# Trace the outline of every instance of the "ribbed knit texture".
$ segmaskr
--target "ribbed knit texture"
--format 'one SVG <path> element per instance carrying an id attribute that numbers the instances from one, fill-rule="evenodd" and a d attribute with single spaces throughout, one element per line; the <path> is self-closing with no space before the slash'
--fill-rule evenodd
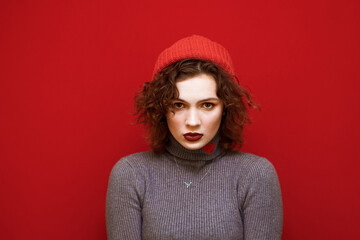
<path id="1" fill-rule="evenodd" d="M 106 219 L 108 239 L 135 239 L 151 240 L 166 239 L 218 240 L 244 239 L 248 240 L 265 239 L 281 239 L 282 229 L 282 202 L 280 188 L 276 172 L 273 166 L 268 160 L 251 154 L 238 152 L 226 153 L 216 147 L 210 155 L 201 150 L 197 150 L 198 154 L 194 154 L 173 140 L 164 154 L 157 155 L 151 151 L 133 154 L 123 158 L 115 165 L 110 175 L 106 205 Z M 193 183 L 187 188 L 184 182 Z M 217 137 L 213 140 L 217 143 Z"/>
<path id="2" fill-rule="evenodd" d="M 202 36 L 196 35 L 192 35 L 192 36 L 181 39 L 176 42 L 171 46 L 160 53 L 154 67 L 153 76 L 154 76 L 158 73 L 164 68 L 180 60 L 188 58 L 205 60 L 209 60 L 217 64 L 227 72 L 232 75 L 234 75 L 234 70 L 229 52 L 221 45 Z"/>

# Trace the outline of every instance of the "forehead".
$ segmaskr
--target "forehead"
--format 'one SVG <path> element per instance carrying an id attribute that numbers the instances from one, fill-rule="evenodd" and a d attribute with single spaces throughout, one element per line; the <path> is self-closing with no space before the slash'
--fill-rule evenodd
<path id="1" fill-rule="evenodd" d="M 200 74 L 195 76 L 183 79 L 176 82 L 176 86 L 179 92 L 179 98 L 184 100 L 191 99 L 200 99 L 198 100 L 209 98 L 217 98 L 216 89 L 217 91 L 217 85 L 215 80 L 211 75 L 205 74 Z"/>

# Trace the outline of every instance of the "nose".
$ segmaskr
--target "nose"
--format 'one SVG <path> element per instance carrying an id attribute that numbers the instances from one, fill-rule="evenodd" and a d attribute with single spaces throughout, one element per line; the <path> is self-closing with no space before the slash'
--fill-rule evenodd
<path id="1" fill-rule="evenodd" d="M 195 109 L 190 109 L 188 112 L 188 113 L 186 117 L 185 123 L 187 126 L 196 127 L 194 126 L 199 126 L 201 123 L 198 113 Z"/>

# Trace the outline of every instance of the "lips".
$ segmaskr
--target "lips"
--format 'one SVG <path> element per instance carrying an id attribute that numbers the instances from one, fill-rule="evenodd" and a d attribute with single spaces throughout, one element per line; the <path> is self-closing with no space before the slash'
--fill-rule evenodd
<path id="1" fill-rule="evenodd" d="M 196 141 L 202 138 L 203 134 L 190 132 L 188 133 L 187 133 L 183 135 L 186 140 L 191 141 Z"/>

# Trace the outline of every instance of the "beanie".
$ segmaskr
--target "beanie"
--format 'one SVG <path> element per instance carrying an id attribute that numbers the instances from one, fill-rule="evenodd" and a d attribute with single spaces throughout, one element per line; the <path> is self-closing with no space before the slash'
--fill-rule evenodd
<path id="1" fill-rule="evenodd" d="M 173 45 L 161 52 L 156 61 L 153 73 L 153 78 L 164 68 L 176 62 L 187 58 L 212 61 L 219 66 L 225 71 L 231 75 L 235 74 L 229 52 L 221 45 L 209 39 L 202 36 L 197 35 L 194 35 L 181 39 L 174 43 Z"/>

